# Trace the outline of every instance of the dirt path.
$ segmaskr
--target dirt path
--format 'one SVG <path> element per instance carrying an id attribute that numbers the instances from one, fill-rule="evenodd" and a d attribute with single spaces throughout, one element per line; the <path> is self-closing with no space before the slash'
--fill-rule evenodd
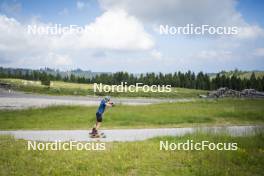
<path id="1" fill-rule="evenodd" d="M 118 142 L 133 141 L 140 141 L 160 136 L 181 136 L 186 134 L 195 132 L 199 130 L 210 133 L 215 133 L 224 132 L 234 136 L 252 135 L 258 130 L 264 128 L 264 126 L 231 126 L 227 127 L 217 127 L 183 128 L 169 128 L 147 129 L 122 129 L 106 130 L 102 130 L 106 135 L 108 137 L 99 139 L 101 141 L 107 142 L 120 141 Z M 18 139 L 41 141 L 97 141 L 98 139 L 93 139 L 88 136 L 89 131 L 85 130 L 33 130 L 35 131 L 29 130 L 19 130 L 15 131 L 0 131 L 0 135 L 11 135 Z"/>

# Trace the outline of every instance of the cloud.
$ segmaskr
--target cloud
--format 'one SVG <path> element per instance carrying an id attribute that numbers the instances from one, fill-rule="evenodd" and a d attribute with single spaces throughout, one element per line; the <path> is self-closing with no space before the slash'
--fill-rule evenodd
<path id="1" fill-rule="evenodd" d="M 64 34 L 56 36 L 52 35 L 31 35 L 27 33 L 27 24 L 23 24 L 13 18 L 2 15 L 0 15 L 0 63 L 5 64 L 13 64 L 31 65 L 62 66 L 62 65 L 67 66 L 73 63 L 75 53 L 86 50 L 86 53 L 93 53 L 103 51 L 135 51 L 133 52 L 149 50 L 153 48 L 154 42 L 151 37 L 144 29 L 143 25 L 135 18 L 126 14 L 124 11 L 108 11 L 96 18 L 94 22 L 83 26 L 89 29 L 76 34 Z M 36 20 L 34 20 L 30 25 L 45 26 L 49 26 L 53 24 L 46 24 Z M 95 57 L 92 54 L 91 57 Z"/>
<path id="2" fill-rule="evenodd" d="M 52 62 L 57 66 L 69 66 L 73 63 L 72 62 L 71 58 L 67 55 L 52 53 L 52 52 L 48 54 L 48 60 Z"/>
<path id="3" fill-rule="evenodd" d="M 214 60 L 225 61 L 231 59 L 232 59 L 233 55 L 231 54 L 234 54 L 230 51 L 222 50 L 203 50 L 198 53 L 192 56 L 194 58 L 196 58 L 200 60 L 202 59 L 207 60 Z"/>
<path id="4" fill-rule="evenodd" d="M 138 0 L 99 0 L 100 6 L 105 10 L 124 10 L 130 15 L 135 17 L 151 28 L 158 38 L 157 44 L 161 51 L 166 54 L 162 59 L 165 63 L 170 63 L 165 70 L 173 67 L 175 69 L 208 70 L 210 71 L 215 70 L 232 69 L 236 67 L 247 69 L 263 68 L 263 60 L 258 59 L 256 55 L 261 55 L 262 51 L 255 51 L 255 55 L 250 54 L 252 43 L 258 46 L 258 44 L 263 43 L 263 28 L 256 24 L 251 24 L 244 19 L 241 13 L 237 10 L 236 5 L 241 1 L 233 0 L 224 0 L 220 1 L 216 0 L 197 0 L 193 1 L 187 0 L 145 0 L 143 4 Z M 180 36 L 175 37 L 171 36 L 160 36 L 158 32 L 154 29 L 159 29 L 159 24 L 174 26 L 184 26 L 187 24 L 193 24 L 196 26 L 206 25 L 217 26 L 233 26 L 238 27 L 239 31 L 238 35 L 223 35 L 215 37 L 215 36 Z M 156 60 L 152 62 L 152 67 L 155 67 Z M 155 55 L 154 51 L 151 55 Z"/>
<path id="5" fill-rule="evenodd" d="M 67 8 L 63 8 L 65 9 L 61 10 L 58 14 L 62 16 L 68 15 L 69 14 L 69 10 Z"/>
<path id="6" fill-rule="evenodd" d="M 132 16 L 127 15 L 124 11 L 107 11 L 101 16 L 96 19 L 95 22 L 88 25 L 85 27 L 89 30 L 81 34 L 78 42 L 79 42 L 80 47 L 85 48 L 100 48 L 118 50 L 146 50 L 151 49 L 154 45 L 154 43 L 151 36 L 145 31 L 143 26 L 137 19 Z"/>
<path id="7" fill-rule="evenodd" d="M 264 48 L 259 48 L 255 49 L 255 51 L 253 53 L 253 55 L 257 56 L 264 57 Z"/>
<path id="8" fill-rule="evenodd" d="M 9 3 L 3 2 L 4 3 L 0 4 L 0 11 L 2 11 L 7 14 L 13 15 L 19 13 L 21 11 L 22 7 L 23 6 L 19 3 L 15 3 L 13 2 Z"/>
<path id="9" fill-rule="evenodd" d="M 240 39 L 257 39 L 259 37 L 263 37 L 264 35 L 264 30 L 258 26 L 257 25 L 253 25 L 253 26 L 248 25 L 244 27 L 242 27 L 240 28 L 237 36 L 236 37 Z"/>
<path id="10" fill-rule="evenodd" d="M 202 0 L 198 0 L 194 1 L 184 0 L 145 0 L 144 3 L 140 2 L 137 0 L 99 0 L 100 4 L 102 8 L 107 10 L 112 9 L 123 9 L 127 11 L 131 15 L 133 15 L 147 22 L 156 23 L 182 24 L 192 23 L 197 25 L 201 24 L 232 25 L 243 22 L 240 14 L 235 10 L 236 0 L 221 0 L 223 1 L 213 0 L 208 1 Z"/>
<path id="11" fill-rule="evenodd" d="M 51 51 L 50 43 L 52 42 L 52 39 L 46 36 L 31 36 L 26 33 L 26 26 L 22 24 L 13 18 L 9 18 L 0 14 L 0 64 L 6 64 L 14 66 L 19 64 L 24 65 L 44 65 L 48 59 L 47 53 Z M 54 62 L 55 60 L 51 61 Z M 51 65 L 52 63 L 48 64 Z"/>
<path id="12" fill-rule="evenodd" d="M 154 47 L 154 42 L 152 36 L 145 31 L 143 25 L 135 18 L 126 14 L 124 11 L 107 11 L 100 16 L 96 18 L 94 22 L 83 26 L 84 30 L 80 33 L 68 35 L 63 35 L 57 38 L 57 40 L 53 40 L 53 44 L 55 48 L 70 48 L 79 50 L 80 49 L 93 49 L 116 50 L 130 51 L 143 50 L 148 50 Z"/>
<path id="13" fill-rule="evenodd" d="M 104 58 L 106 55 L 107 54 L 103 51 L 96 51 L 92 53 L 92 56 L 95 58 Z"/>
<path id="14" fill-rule="evenodd" d="M 137 0 L 99 0 L 101 7 L 106 10 L 115 9 L 113 10 L 121 9 L 125 10 L 128 14 L 134 16 L 143 21 L 153 26 L 153 30 L 156 31 L 155 29 L 161 24 L 166 25 L 184 26 L 187 24 L 193 24 L 196 26 L 206 25 L 219 26 L 235 26 L 240 28 L 238 38 L 242 39 L 255 38 L 263 35 L 263 29 L 256 25 L 251 25 L 246 22 L 243 18 L 241 14 L 236 10 L 237 0 L 221 0 L 223 1 L 213 0 L 208 1 L 206 0 L 197 0 L 193 1 L 187 0 L 145 0 L 144 3 L 140 2 Z"/>
<path id="15" fill-rule="evenodd" d="M 263 29 L 257 25 L 251 25 L 244 20 L 242 15 L 235 9 L 236 1 L 232 0 L 225 0 L 221 1 L 212 0 L 208 1 L 200 0 L 195 1 L 171 0 L 147 0 L 143 2 L 136 0 L 100 0 L 101 7 L 105 10 L 101 14 L 90 23 L 83 26 L 88 29 L 77 34 L 52 36 L 50 35 L 29 35 L 26 33 L 27 23 L 23 23 L 17 20 L 22 18 L 10 18 L 0 14 L 0 63 L 2 66 L 23 67 L 31 67 L 36 68 L 43 67 L 74 68 L 74 66 L 91 69 L 99 71 L 109 71 L 128 70 L 134 72 L 157 71 L 162 71 L 166 72 L 179 70 L 210 71 L 238 68 L 245 69 L 263 69 L 263 45 Z M 235 25 L 241 28 L 241 32 L 236 36 L 230 36 L 206 39 L 202 35 L 196 38 L 179 36 L 175 37 L 158 35 L 153 31 L 149 32 L 155 25 L 164 24 L 179 25 L 188 23 L 198 24 L 226 25 Z M 44 23 L 39 19 L 35 19 L 29 24 L 41 26 L 48 26 L 53 24 Z M 75 1 L 78 9 L 78 2 L 84 3 L 84 5 L 79 4 L 79 10 L 87 8 L 87 1 Z M 60 14 L 66 14 L 67 10 L 63 9 Z"/>
<path id="16" fill-rule="evenodd" d="M 85 3 L 81 1 L 77 1 L 76 6 L 78 10 L 83 10 L 85 8 L 86 4 Z"/>
<path id="17" fill-rule="evenodd" d="M 150 53 L 153 58 L 157 59 L 161 59 L 162 57 L 162 56 L 161 52 L 160 52 L 156 50 L 152 50 Z"/>

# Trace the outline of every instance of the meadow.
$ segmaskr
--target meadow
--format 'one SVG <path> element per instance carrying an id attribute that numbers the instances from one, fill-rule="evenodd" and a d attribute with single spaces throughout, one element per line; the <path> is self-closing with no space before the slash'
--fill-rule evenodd
<path id="1" fill-rule="evenodd" d="M 248 99 L 219 99 L 217 100 L 199 100 L 192 102 L 183 102 L 171 103 L 157 104 L 142 106 L 132 106 L 118 105 L 110 109 L 107 109 L 105 113 L 102 127 L 106 129 L 119 128 L 141 128 L 164 127 L 204 126 L 252 124 L 263 124 L 264 120 L 264 100 Z M 95 122 L 95 113 L 97 109 L 97 106 L 86 107 L 84 106 L 50 106 L 52 107 L 17 110 L 0 110 L 0 130 L 23 129 L 90 129 Z"/>
<path id="2" fill-rule="evenodd" d="M 49 86 L 41 85 L 41 81 L 31 81 L 20 79 L 6 79 L 0 78 L 0 82 L 10 84 L 12 89 L 14 90 L 23 91 L 29 93 L 35 93 L 53 95 L 74 95 L 83 96 L 92 95 L 101 96 L 108 95 L 116 97 L 140 97 L 163 98 L 197 98 L 199 94 L 206 94 L 207 92 L 208 91 L 201 90 L 181 88 L 172 88 L 172 91 L 167 93 L 168 92 L 162 93 L 164 92 L 145 92 L 141 91 L 137 92 L 124 92 L 120 93 L 116 92 L 112 92 L 108 93 L 104 92 L 100 93 L 101 92 L 94 92 L 93 88 L 93 84 L 87 84 L 73 83 L 58 81 L 51 81 L 51 85 Z"/>

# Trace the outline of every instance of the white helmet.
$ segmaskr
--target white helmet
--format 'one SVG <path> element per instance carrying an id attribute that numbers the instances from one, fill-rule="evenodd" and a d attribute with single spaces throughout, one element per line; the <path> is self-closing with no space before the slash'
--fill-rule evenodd
<path id="1" fill-rule="evenodd" d="M 109 102 L 111 97 L 110 96 L 107 96 L 103 99 L 108 102 L 108 100 Z"/>

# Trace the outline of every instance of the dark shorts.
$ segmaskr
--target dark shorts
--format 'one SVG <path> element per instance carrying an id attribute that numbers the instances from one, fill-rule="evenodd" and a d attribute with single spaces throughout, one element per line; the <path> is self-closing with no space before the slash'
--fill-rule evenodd
<path id="1" fill-rule="evenodd" d="M 102 114 L 101 114 L 97 112 L 96 115 L 96 121 L 98 122 L 102 122 L 103 118 L 102 119 Z"/>

